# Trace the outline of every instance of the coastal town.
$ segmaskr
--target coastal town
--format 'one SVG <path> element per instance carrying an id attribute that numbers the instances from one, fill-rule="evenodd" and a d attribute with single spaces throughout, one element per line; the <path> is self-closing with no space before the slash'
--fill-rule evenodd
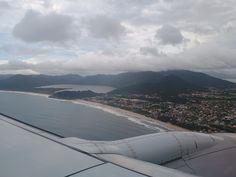
<path id="1" fill-rule="evenodd" d="M 111 95 L 107 94 L 99 96 L 94 97 L 84 98 L 85 100 L 103 104 L 112 106 L 127 110 L 144 115 L 150 118 L 166 122 L 191 130 L 195 131 L 212 133 L 217 132 L 236 132 L 236 90 L 223 90 L 209 89 L 208 91 L 200 92 L 194 92 L 186 94 L 180 94 L 177 96 L 167 98 L 160 96 L 156 94 L 152 95 L 134 94 L 129 94 L 125 95 L 115 94 Z"/>

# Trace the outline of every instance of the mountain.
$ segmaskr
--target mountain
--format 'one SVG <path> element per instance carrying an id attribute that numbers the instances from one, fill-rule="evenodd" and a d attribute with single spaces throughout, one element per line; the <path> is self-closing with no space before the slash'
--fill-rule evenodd
<path id="1" fill-rule="evenodd" d="M 188 82 L 198 86 L 207 88 L 212 87 L 222 89 L 226 88 L 235 87 L 236 85 L 236 84 L 228 81 L 211 76 L 204 73 L 188 71 L 189 70 L 172 70 L 168 71 L 162 73 L 164 74 L 171 75 L 179 76 L 178 77 Z"/>
<path id="2" fill-rule="evenodd" d="M 13 76 L 0 80 L 0 88 L 2 89 L 25 90 L 41 86 L 57 84 L 78 84 L 82 77 L 78 75 L 69 75 L 57 76 L 39 75 L 13 75 Z"/>
<path id="3" fill-rule="evenodd" d="M 127 93 L 136 94 L 151 94 L 170 95 L 176 95 L 180 93 L 186 93 L 192 91 L 198 91 L 203 90 L 203 88 L 195 85 L 184 80 L 176 76 L 172 75 L 166 75 L 161 78 L 160 81 L 155 83 L 156 82 L 143 83 L 126 87 L 125 87 L 111 91 L 110 93 L 113 94 L 129 94 Z"/>
<path id="4" fill-rule="evenodd" d="M 203 73 L 184 70 L 171 70 L 167 71 L 155 72 L 150 71 L 140 72 L 131 72 L 123 73 L 115 75 L 94 75 L 90 76 L 68 75 L 57 76 L 41 75 L 16 75 L 10 76 L 0 79 L 0 89 L 17 90 L 29 90 L 36 87 L 57 84 L 77 84 L 98 85 L 102 85 L 111 86 L 120 89 L 124 88 L 129 89 L 135 86 L 142 90 L 148 85 L 155 90 L 157 89 L 162 90 L 161 86 L 166 89 L 170 81 L 168 83 L 167 81 L 172 78 L 172 83 L 176 83 L 176 87 L 178 86 L 178 82 L 182 84 L 187 88 L 193 87 L 198 88 L 205 88 L 212 87 L 222 89 L 227 88 L 236 87 L 234 83 L 217 78 L 211 76 Z M 172 77 L 166 77 L 170 75 Z M 183 89 L 182 87 L 178 89 Z"/>
<path id="5" fill-rule="evenodd" d="M 80 82 L 82 84 L 103 85 L 112 86 L 112 87 L 119 88 L 132 85 L 137 84 L 144 82 L 155 82 L 159 81 L 160 77 L 159 73 L 157 72 L 146 71 L 144 72 L 131 72 L 123 73 L 115 75 L 106 75 L 102 74 L 89 76 L 84 77 Z"/>
<path id="6" fill-rule="evenodd" d="M 97 75 L 84 77 L 82 81 L 80 81 L 84 84 L 91 84 L 106 85 L 118 88 L 129 87 L 127 86 L 138 85 L 144 83 L 159 83 L 162 78 L 167 76 L 169 75 L 176 76 L 179 78 L 196 86 L 206 88 L 212 87 L 222 89 L 226 88 L 235 87 L 236 84 L 233 83 L 228 81 L 213 77 L 209 75 L 203 73 L 184 70 L 171 70 L 167 71 L 155 72 L 150 71 L 138 72 L 131 72 L 123 73 L 115 75 Z"/>

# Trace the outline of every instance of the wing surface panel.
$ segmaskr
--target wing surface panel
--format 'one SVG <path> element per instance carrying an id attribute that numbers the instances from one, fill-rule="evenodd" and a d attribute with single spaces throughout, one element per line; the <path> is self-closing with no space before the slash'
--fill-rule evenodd
<path id="1" fill-rule="evenodd" d="M 56 177 L 65 176 L 74 172 L 92 167 L 104 163 L 104 162 L 92 157 L 74 150 L 50 140 L 27 131 L 2 120 L 0 120 L 0 176 L 9 177 L 15 177 L 13 176 L 22 177 Z"/>

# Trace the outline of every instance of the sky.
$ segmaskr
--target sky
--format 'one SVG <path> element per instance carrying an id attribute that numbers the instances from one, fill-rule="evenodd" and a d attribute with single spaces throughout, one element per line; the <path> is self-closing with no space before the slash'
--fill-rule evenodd
<path id="1" fill-rule="evenodd" d="M 85 75 L 103 73 L 117 73 L 131 71 L 156 71 L 178 69 L 182 69 L 206 72 L 219 77 L 229 79 L 236 79 L 236 0 L 230 0 L 109 0 L 5 0 L 0 0 L 0 74 L 49 74 L 56 75 L 73 73 Z"/>

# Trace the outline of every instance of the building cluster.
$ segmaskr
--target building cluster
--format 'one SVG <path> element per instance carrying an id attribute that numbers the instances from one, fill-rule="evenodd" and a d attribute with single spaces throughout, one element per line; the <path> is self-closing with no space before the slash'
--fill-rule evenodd
<path id="1" fill-rule="evenodd" d="M 174 124 L 195 131 L 212 133 L 213 132 L 236 132 L 236 95 L 234 91 L 230 92 L 228 91 L 226 92 L 209 90 L 209 91 L 195 93 L 183 94 L 176 96 L 176 98 L 164 98 L 158 95 L 138 95 L 134 94 L 130 95 L 106 95 L 89 98 L 86 98 L 87 100 L 108 105 L 132 111 L 133 112 L 139 113 L 151 118 L 156 119 Z"/>

